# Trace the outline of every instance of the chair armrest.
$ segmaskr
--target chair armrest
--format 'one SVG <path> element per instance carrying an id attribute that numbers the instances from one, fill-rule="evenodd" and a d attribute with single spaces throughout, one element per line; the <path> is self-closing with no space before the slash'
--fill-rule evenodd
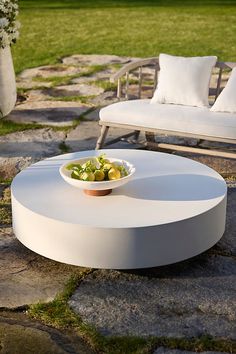
<path id="1" fill-rule="evenodd" d="M 156 56 L 152 58 L 140 59 L 125 65 L 114 74 L 110 77 L 110 82 L 114 83 L 114 82 L 118 81 L 117 90 L 117 96 L 120 100 L 122 94 L 122 90 L 121 86 L 124 82 L 125 88 L 125 98 L 129 100 L 129 93 L 128 95 L 129 87 L 129 73 L 132 71 L 139 69 L 138 82 L 139 80 L 138 87 L 138 97 L 141 98 L 142 78 L 142 67 L 149 66 L 150 66 L 154 67 L 155 71 L 154 80 L 154 88 L 156 85 L 157 77 L 157 73 L 160 69 L 159 64 L 159 60 Z M 125 76 L 125 80 L 120 81 L 123 76 Z"/>
<path id="2" fill-rule="evenodd" d="M 126 73 L 136 69 L 143 66 L 150 65 L 158 65 L 158 69 L 159 67 L 159 61 L 157 57 L 152 57 L 154 58 L 148 58 L 139 60 L 126 64 L 114 74 L 110 76 L 110 82 L 114 82 L 113 83 L 126 74 Z"/>

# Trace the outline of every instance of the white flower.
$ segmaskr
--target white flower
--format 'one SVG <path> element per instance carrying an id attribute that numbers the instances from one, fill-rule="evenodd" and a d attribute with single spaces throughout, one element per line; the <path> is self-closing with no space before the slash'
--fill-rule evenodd
<path id="1" fill-rule="evenodd" d="M 18 0 L 0 0 L 0 48 L 3 48 L 16 42 L 17 37 L 18 38 L 19 34 L 18 30 L 20 26 L 19 22 L 15 20 L 18 14 Z"/>
<path id="2" fill-rule="evenodd" d="M 7 18 L 3 17 L 4 18 L 0 18 L 0 28 L 3 28 L 8 26 L 9 22 L 9 20 Z"/>

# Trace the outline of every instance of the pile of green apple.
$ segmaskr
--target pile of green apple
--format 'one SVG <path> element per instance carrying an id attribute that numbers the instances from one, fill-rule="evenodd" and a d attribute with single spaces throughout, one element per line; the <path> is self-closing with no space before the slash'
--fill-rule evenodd
<path id="1" fill-rule="evenodd" d="M 84 181 L 102 181 L 115 180 L 119 179 L 128 175 L 128 172 L 124 165 L 119 165 L 118 163 L 112 162 L 105 158 L 105 155 L 99 155 L 101 156 L 91 158 L 87 161 L 81 165 L 82 164 L 76 163 L 71 163 L 66 166 L 66 170 L 67 169 L 71 171 L 71 178 L 72 178 Z"/>

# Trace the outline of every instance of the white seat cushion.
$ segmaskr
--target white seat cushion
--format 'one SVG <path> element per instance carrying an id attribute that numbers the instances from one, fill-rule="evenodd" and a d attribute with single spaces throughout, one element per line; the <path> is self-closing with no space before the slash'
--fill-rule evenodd
<path id="1" fill-rule="evenodd" d="M 221 112 L 212 112 L 206 107 L 195 107 L 170 104 L 150 104 L 150 99 L 141 99 L 137 100 L 124 101 L 112 104 L 100 110 L 100 119 L 104 122 L 116 123 L 124 125 L 131 125 L 179 132 L 200 135 L 212 137 L 236 139 L 236 114 Z"/>

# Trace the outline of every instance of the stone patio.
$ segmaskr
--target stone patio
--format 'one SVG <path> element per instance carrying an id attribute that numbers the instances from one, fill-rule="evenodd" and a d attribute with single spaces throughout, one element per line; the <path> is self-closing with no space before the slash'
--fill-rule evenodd
<path id="1" fill-rule="evenodd" d="M 6 119 L 14 122 L 29 123 L 33 124 L 32 129 L 13 133 L 0 137 L 0 207 L 2 218 L 0 222 L 0 353 L 91 353 L 95 352 L 90 345 L 71 329 L 56 329 L 29 318 L 27 311 L 30 306 L 39 302 L 48 303 L 64 290 L 65 285 L 72 276 L 81 272 L 83 268 L 58 263 L 36 254 L 22 245 L 14 236 L 10 220 L 9 182 L 3 180 L 12 179 L 17 173 L 36 161 L 66 152 L 94 149 L 99 132 L 98 115 L 100 107 L 116 101 L 115 88 L 100 84 L 108 82 L 109 75 L 117 70 L 117 66 L 136 59 L 104 55 L 74 55 L 63 59 L 60 64 L 24 70 L 17 78 L 19 92 L 17 105 L 15 109 Z M 94 270 L 85 276 L 68 302 L 71 309 L 81 316 L 82 322 L 93 326 L 105 337 L 117 336 L 162 337 L 169 339 L 176 338 L 200 338 L 207 335 L 217 340 L 236 342 L 236 161 L 193 154 L 184 155 L 206 164 L 215 169 L 225 177 L 228 185 L 228 202 L 226 231 L 220 242 L 210 250 L 192 259 L 170 266 L 134 271 Z M 190 354 L 194 352 L 157 346 L 153 349 L 142 353 L 169 354 Z M 141 148 L 141 146 L 120 142 L 110 147 L 119 148 Z M 159 136 L 158 140 L 169 141 L 169 137 Z M 218 353 L 218 351 L 201 351 L 206 354 Z M 111 137 L 116 136 L 118 131 L 112 130 Z M 187 141 L 191 145 L 195 141 Z M 176 138 L 171 138 L 174 143 Z"/>

